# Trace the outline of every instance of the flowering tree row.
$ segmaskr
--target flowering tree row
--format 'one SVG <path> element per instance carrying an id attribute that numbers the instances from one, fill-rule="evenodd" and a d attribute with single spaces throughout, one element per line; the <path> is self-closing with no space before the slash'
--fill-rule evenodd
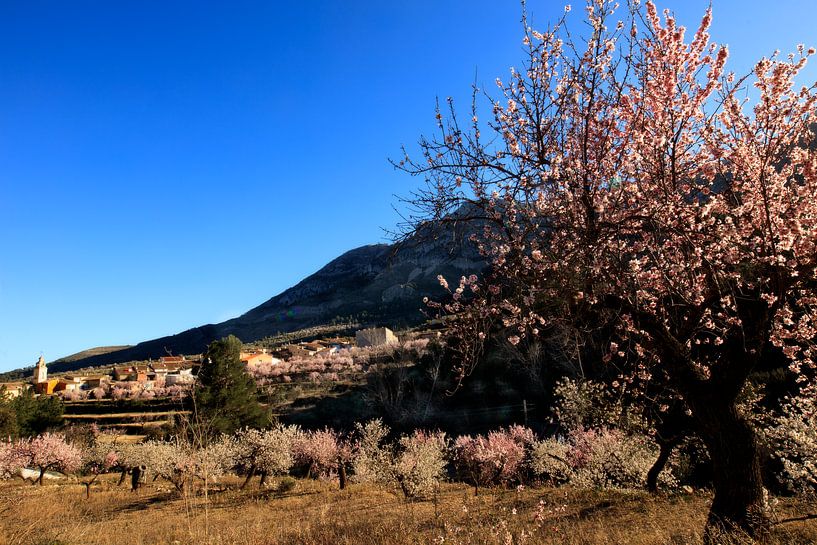
<path id="1" fill-rule="evenodd" d="M 254 363 L 248 366 L 248 371 L 255 379 L 259 386 L 263 386 L 280 382 L 285 383 L 292 382 L 295 377 L 303 377 L 312 382 L 320 382 L 325 381 L 336 382 L 345 376 L 363 373 L 369 370 L 372 363 L 379 359 L 390 355 L 396 350 L 406 353 L 412 353 L 416 356 L 422 354 L 428 344 L 428 339 L 413 339 L 405 341 L 398 346 L 360 347 L 352 347 L 333 352 L 326 351 L 313 356 L 299 357 L 275 363 Z"/>
<path id="2" fill-rule="evenodd" d="M 63 391 L 58 394 L 65 401 L 75 401 L 89 399 L 109 399 L 120 400 L 124 399 L 145 400 L 168 398 L 175 400 L 181 400 L 190 395 L 191 385 L 173 385 L 167 386 L 154 384 L 152 388 L 147 388 L 142 383 L 126 381 L 118 381 L 88 390 L 70 390 Z"/>
<path id="3" fill-rule="evenodd" d="M 150 441 L 139 444 L 73 446 L 58 435 L 47 434 L 31 440 L 0 444 L 0 470 L 4 477 L 10 477 L 24 467 L 37 467 L 42 471 L 81 472 L 92 477 L 103 471 L 129 471 L 135 467 L 171 483 L 181 492 L 194 481 L 214 482 L 230 471 L 246 476 L 245 485 L 257 474 L 263 482 L 267 477 L 292 474 L 321 479 L 335 478 L 349 470 L 351 481 L 378 483 L 397 487 L 408 497 L 423 497 L 432 493 L 436 485 L 450 473 L 476 487 L 519 484 L 534 478 L 560 483 L 576 480 L 591 486 L 637 487 L 643 482 L 652 454 L 647 441 L 637 442 L 613 431 L 582 431 L 564 440 L 537 440 L 530 429 L 519 426 L 494 431 L 484 436 L 463 436 L 451 441 L 442 433 L 419 430 L 391 441 L 386 440 L 391 432 L 380 420 L 358 426 L 350 438 L 329 429 L 306 431 L 294 426 L 279 425 L 267 430 L 246 429 L 198 447 L 186 441 Z"/>

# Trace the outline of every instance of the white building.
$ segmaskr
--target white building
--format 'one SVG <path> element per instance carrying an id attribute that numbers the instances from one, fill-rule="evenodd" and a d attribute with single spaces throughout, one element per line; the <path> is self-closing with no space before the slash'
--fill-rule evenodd
<path id="1" fill-rule="evenodd" d="M 357 347 L 366 347 L 398 344 L 398 338 L 390 329 L 383 327 L 381 328 L 372 328 L 360 330 L 356 332 L 356 337 L 355 341 Z"/>

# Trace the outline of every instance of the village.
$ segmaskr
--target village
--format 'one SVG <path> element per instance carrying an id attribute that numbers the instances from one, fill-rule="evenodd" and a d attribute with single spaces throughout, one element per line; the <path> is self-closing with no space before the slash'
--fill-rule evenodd
<path id="1" fill-rule="evenodd" d="M 106 374 L 101 367 L 88 374 L 58 373 L 50 376 L 45 358 L 41 355 L 33 369 L 31 380 L 0 383 L 0 396 L 15 398 L 29 391 L 34 395 L 58 396 L 68 401 L 83 399 L 95 399 L 131 397 L 153 398 L 177 396 L 194 385 L 203 355 L 169 355 L 145 362 L 133 362 L 112 366 Z M 249 369 L 261 367 L 272 367 L 291 360 L 311 358 L 320 355 L 340 354 L 345 350 L 398 344 L 398 338 L 390 328 L 380 327 L 357 330 L 354 337 L 337 337 L 283 344 L 270 349 L 253 349 L 252 345 L 240 353 L 240 360 Z"/>

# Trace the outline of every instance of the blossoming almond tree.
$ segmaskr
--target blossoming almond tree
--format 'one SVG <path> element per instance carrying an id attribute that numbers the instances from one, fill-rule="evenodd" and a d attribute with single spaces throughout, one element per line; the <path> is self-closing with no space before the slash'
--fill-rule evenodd
<path id="1" fill-rule="evenodd" d="M 68 473 L 76 471 L 81 467 L 82 457 L 80 449 L 66 442 L 62 436 L 51 433 L 45 433 L 32 439 L 22 442 L 20 446 L 25 457 L 25 463 L 39 470 L 39 475 L 35 482 L 41 485 L 46 472 L 52 470 Z"/>
<path id="2" fill-rule="evenodd" d="M 589 315 L 617 326 L 618 339 L 602 357 L 644 382 L 665 381 L 682 397 L 713 460 L 715 493 L 708 522 L 762 533 L 767 524 L 756 434 L 735 403 L 750 374 L 775 350 L 783 353 L 802 380 L 809 381 L 814 364 L 817 323 L 817 152 L 814 143 L 815 86 L 797 88 L 796 78 L 814 49 L 759 60 L 750 75 L 740 78 L 726 71 L 727 49 L 709 40 L 710 9 L 691 39 L 667 10 L 661 17 L 653 3 L 632 3 L 624 14 L 609 0 L 590 0 L 586 5 L 588 35 L 578 40 L 566 29 L 567 16 L 545 33 L 525 29 L 526 65 L 502 84 L 488 126 L 479 123 L 479 108 L 474 105 L 469 123 L 461 125 L 452 106 L 447 120 L 438 109 L 438 136 L 421 139 L 422 160 L 406 156 L 396 166 L 427 179 L 428 187 L 413 198 L 415 227 L 453 217 L 479 219 L 484 230 L 475 239 L 493 267 L 484 282 L 462 277 L 444 311 L 460 316 L 455 326 L 468 369 L 489 326 L 501 323 L 513 344 L 558 323 Z"/>
<path id="3" fill-rule="evenodd" d="M 285 475 L 295 462 L 293 454 L 293 445 L 301 436 L 303 432 L 296 426 L 287 426 L 279 424 L 268 430 L 260 430 L 248 428 L 237 432 L 233 439 L 235 443 L 234 450 L 234 464 L 246 473 L 246 478 L 241 488 L 245 487 L 256 473 L 260 473 L 261 477 L 260 485 L 263 486 L 268 475 Z"/>

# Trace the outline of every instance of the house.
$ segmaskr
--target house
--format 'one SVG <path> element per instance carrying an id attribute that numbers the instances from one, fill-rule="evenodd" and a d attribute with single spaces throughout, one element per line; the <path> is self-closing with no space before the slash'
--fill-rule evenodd
<path id="1" fill-rule="evenodd" d="M 76 391 L 81 389 L 84 384 L 85 377 L 65 376 L 58 379 L 58 382 L 54 388 L 54 392 L 67 391 Z"/>
<path id="2" fill-rule="evenodd" d="M 305 349 L 300 345 L 291 345 L 286 345 L 276 350 L 272 353 L 277 359 L 286 361 L 295 358 L 306 358 L 312 355 L 309 351 Z"/>
<path id="3" fill-rule="evenodd" d="M 94 389 L 102 386 L 109 381 L 110 377 L 106 375 L 101 375 L 95 376 L 86 377 L 83 385 L 85 389 Z"/>
<path id="4" fill-rule="evenodd" d="M 314 342 L 304 343 L 301 346 L 311 354 L 309 355 L 314 355 L 325 350 L 327 350 L 327 346 L 318 341 L 312 341 Z"/>
<path id="5" fill-rule="evenodd" d="M 129 380 L 129 376 L 131 375 L 132 369 L 131 367 L 114 367 L 111 372 L 113 380 L 118 381 L 124 381 Z"/>
<path id="6" fill-rule="evenodd" d="M 264 351 L 260 353 L 246 353 L 242 352 L 240 355 L 240 361 L 246 365 L 255 365 L 268 364 L 273 365 L 281 362 L 281 360 Z"/>
<path id="7" fill-rule="evenodd" d="M 168 373 L 165 377 L 165 384 L 168 386 L 179 384 L 188 384 L 192 383 L 195 379 L 192 373 L 193 369 L 189 368 L 190 369 L 183 369 L 172 373 Z"/>
<path id="8" fill-rule="evenodd" d="M 355 342 L 357 347 L 367 347 L 382 346 L 396 344 L 399 342 L 395 334 L 390 329 L 383 327 L 379 328 L 372 328 L 360 330 L 356 332 Z"/>
<path id="9" fill-rule="evenodd" d="M 178 368 L 184 366 L 187 360 L 185 356 L 164 356 L 160 357 L 158 363 L 165 366 Z"/>
<path id="10" fill-rule="evenodd" d="M 48 395 L 52 394 L 56 391 L 55 389 L 59 383 L 59 379 L 49 379 L 43 382 L 39 382 L 34 384 L 34 389 L 37 394 L 43 394 Z"/>
<path id="11" fill-rule="evenodd" d="M 148 375 L 151 371 L 147 365 L 137 365 L 133 366 L 116 368 L 112 369 L 112 376 L 115 381 L 133 381 L 142 383 L 148 381 Z"/>
<path id="12" fill-rule="evenodd" d="M 30 386 L 26 383 L 20 382 L 8 382 L 4 383 L 0 383 L 0 398 L 5 397 L 10 399 L 15 398 L 21 395 L 24 391 L 28 390 Z"/>

